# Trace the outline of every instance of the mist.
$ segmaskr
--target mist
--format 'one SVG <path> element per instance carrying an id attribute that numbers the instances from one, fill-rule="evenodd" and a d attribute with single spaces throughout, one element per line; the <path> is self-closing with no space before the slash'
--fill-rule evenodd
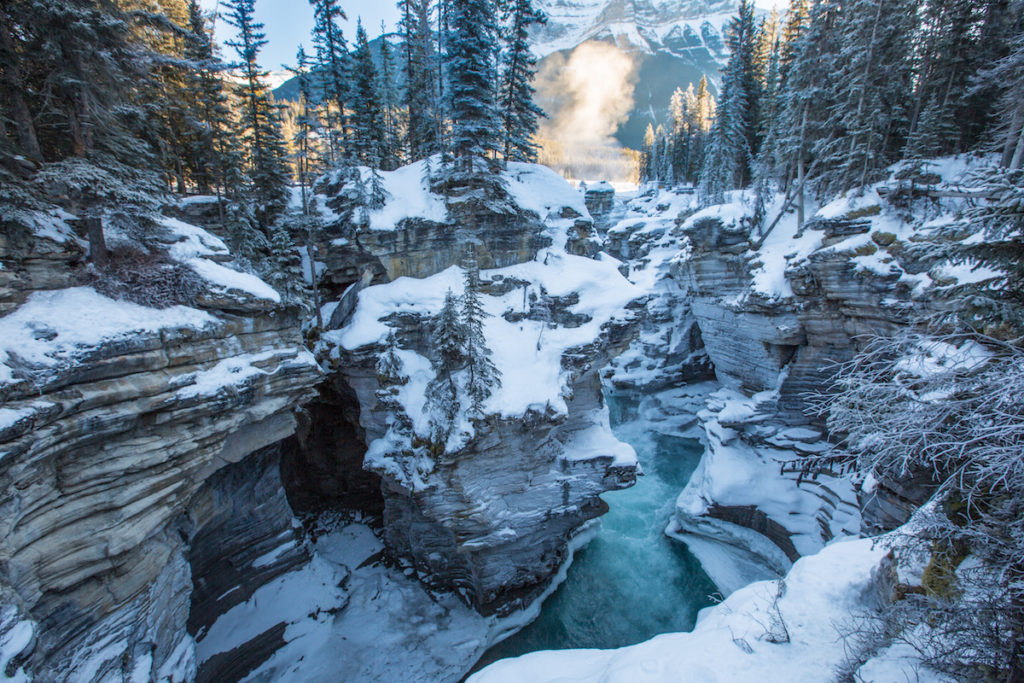
<path id="1" fill-rule="evenodd" d="M 541 162 L 552 167 L 567 178 L 585 180 L 607 180 L 615 182 L 635 182 L 637 173 L 636 153 L 622 146 L 614 137 L 615 131 L 626 121 L 633 106 L 637 67 L 631 57 L 612 45 L 592 41 L 581 44 L 569 54 L 552 54 L 543 64 L 536 78 L 537 100 L 549 116 L 542 121 L 538 134 Z"/>

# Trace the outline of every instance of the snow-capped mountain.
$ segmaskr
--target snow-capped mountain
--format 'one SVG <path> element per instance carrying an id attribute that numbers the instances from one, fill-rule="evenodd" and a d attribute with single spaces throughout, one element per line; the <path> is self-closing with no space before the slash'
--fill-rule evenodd
<path id="1" fill-rule="evenodd" d="M 541 86 L 538 90 L 538 102 L 551 116 L 558 117 L 571 84 L 559 84 L 554 88 L 544 88 L 544 78 L 561 73 L 568 58 L 570 70 L 582 68 L 608 72 L 610 79 L 614 70 L 607 64 L 573 64 L 569 56 L 582 44 L 596 42 L 613 46 L 631 65 L 625 80 L 618 84 L 618 98 L 628 98 L 633 102 L 626 117 L 617 122 L 614 137 L 624 146 L 639 150 L 648 124 L 667 124 L 669 103 L 674 89 L 697 84 L 702 76 L 708 77 L 715 92 L 720 71 L 729 57 L 722 30 L 736 12 L 739 0 L 538 0 L 538 7 L 548 15 L 548 22 L 535 30 L 532 36 L 534 52 L 540 57 Z M 596 90 L 606 90 L 606 84 L 597 83 Z"/>
<path id="2" fill-rule="evenodd" d="M 542 0 L 538 3 L 548 16 L 548 23 L 536 31 L 534 51 L 540 56 L 571 48 L 588 40 L 613 42 L 620 47 L 650 53 L 665 51 L 702 62 L 710 60 L 722 63 L 727 56 L 722 38 L 722 27 L 736 11 L 736 0 Z"/>

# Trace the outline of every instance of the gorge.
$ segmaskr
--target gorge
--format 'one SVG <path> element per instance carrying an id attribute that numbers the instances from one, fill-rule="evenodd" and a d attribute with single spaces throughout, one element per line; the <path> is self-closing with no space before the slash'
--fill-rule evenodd
<path id="1" fill-rule="evenodd" d="M 822 449 L 824 429 L 805 409 L 805 393 L 824 382 L 822 362 L 850 354 L 857 333 L 899 325 L 898 302 L 920 297 L 944 266 L 923 264 L 897 249 L 920 230 L 877 196 L 825 206 L 800 234 L 789 218 L 764 239 L 743 231 L 743 201 L 701 209 L 686 191 L 652 191 L 612 205 L 602 187 L 585 196 L 543 166 L 511 165 L 507 178 L 519 213 L 475 221 L 472 232 L 422 184 L 416 167 L 384 175 L 390 201 L 355 235 L 323 231 L 316 265 L 333 297 L 321 313 L 329 328 L 306 349 L 302 324 L 265 282 L 230 269 L 207 200 L 188 198 L 151 223 L 130 223 L 107 239 L 156 254 L 202 278 L 192 306 L 153 308 L 109 298 L 82 283 L 84 246 L 72 216 L 55 212 L 5 237 L 3 430 L 5 605 L 2 639 L 6 674 L 56 680 L 282 680 L 387 680 L 397 661 L 422 680 L 458 680 L 492 646 L 536 617 L 542 600 L 555 592 L 539 621 L 495 649 L 488 659 L 550 647 L 622 647 L 661 633 L 688 630 L 713 593 L 728 596 L 754 581 L 783 577 L 795 561 L 863 528 L 890 529 L 906 520 L 919 492 L 879 481 L 870 496 L 849 477 L 802 478 L 783 464 Z M 462 291 L 465 239 L 476 247 L 487 339 L 502 380 L 478 417 L 463 418 L 445 442 L 433 442 L 423 402 L 435 375 L 429 331 L 447 290 Z M 393 342 L 404 379 L 389 390 L 377 362 Z M 326 217 L 339 186 L 329 177 L 319 187 Z M 371 642 L 358 624 L 378 624 Z M 362 646 L 393 654 L 368 658 Z"/>

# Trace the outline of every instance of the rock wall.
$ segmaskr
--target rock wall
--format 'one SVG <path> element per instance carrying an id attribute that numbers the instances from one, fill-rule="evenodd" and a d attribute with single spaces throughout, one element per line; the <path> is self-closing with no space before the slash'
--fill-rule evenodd
<path id="1" fill-rule="evenodd" d="M 220 288 L 199 293 L 209 318 L 203 326 L 166 327 L 120 337 L 78 351 L 64 363 L 40 369 L 21 364 L 18 376 L 0 390 L 4 419 L 0 436 L 0 588 L 35 632 L 17 659 L 40 680 L 71 681 L 153 676 L 186 681 L 196 674 L 191 638 L 186 627 L 194 601 L 189 542 L 218 526 L 216 519 L 236 512 L 252 501 L 196 498 L 218 471 L 294 434 L 296 407 L 310 398 L 321 371 L 303 347 L 297 314 L 265 300 L 261 303 Z M 81 250 L 72 236 L 57 239 L 24 232 L 21 240 L 4 242 L 3 271 L 16 273 L 16 287 L 8 282 L 5 301 L 22 303 L 35 287 L 66 286 L 82 273 Z M 49 276 L 40 264 L 51 260 L 60 264 Z M 39 276 L 25 276 L 39 266 Z M 210 549 L 219 543 L 208 537 Z"/>
<path id="2" fill-rule="evenodd" d="M 487 417 L 473 422 L 477 434 L 459 450 L 439 455 L 420 485 L 412 487 L 396 478 L 394 468 L 416 470 L 419 460 L 412 452 L 390 454 L 389 467 L 376 470 L 383 481 L 385 538 L 395 559 L 408 565 L 427 585 L 456 591 L 480 612 L 505 614 L 530 604 L 544 589 L 568 556 L 568 542 L 580 526 L 607 511 L 599 494 L 633 485 L 637 474 L 635 464 L 617 465 L 614 450 L 620 444 L 588 444 L 581 455 L 577 450 L 577 439 L 603 425 L 607 430 L 607 413 L 603 403 L 599 371 L 636 336 L 637 320 L 609 326 L 601 337 L 588 346 L 574 349 L 563 357 L 571 388 L 567 414 L 535 410 L 516 418 Z M 340 371 L 360 401 L 360 424 L 369 443 L 384 436 L 389 415 L 387 407 L 380 402 L 375 365 L 379 349 L 368 346 L 342 356 Z M 406 319 L 399 335 L 400 346 L 430 355 L 427 320 Z"/>

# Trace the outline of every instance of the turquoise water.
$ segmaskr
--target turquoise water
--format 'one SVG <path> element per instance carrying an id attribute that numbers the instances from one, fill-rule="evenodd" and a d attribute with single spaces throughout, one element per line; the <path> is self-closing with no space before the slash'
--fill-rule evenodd
<path id="1" fill-rule="evenodd" d="M 692 630 L 698 610 L 709 605 L 715 588 L 696 560 L 683 545 L 666 537 L 663 532 L 677 497 L 697 465 L 703 449 L 699 441 L 655 432 L 649 423 L 637 417 L 638 400 L 614 395 L 607 397 L 611 411 L 613 431 L 619 439 L 634 446 L 645 474 L 633 488 L 603 494 L 610 508 L 595 539 L 577 553 L 566 580 L 544 604 L 540 615 L 534 622 L 487 652 L 478 667 L 499 659 L 539 650 L 574 648 L 614 648 L 641 642 L 661 633 Z"/>

